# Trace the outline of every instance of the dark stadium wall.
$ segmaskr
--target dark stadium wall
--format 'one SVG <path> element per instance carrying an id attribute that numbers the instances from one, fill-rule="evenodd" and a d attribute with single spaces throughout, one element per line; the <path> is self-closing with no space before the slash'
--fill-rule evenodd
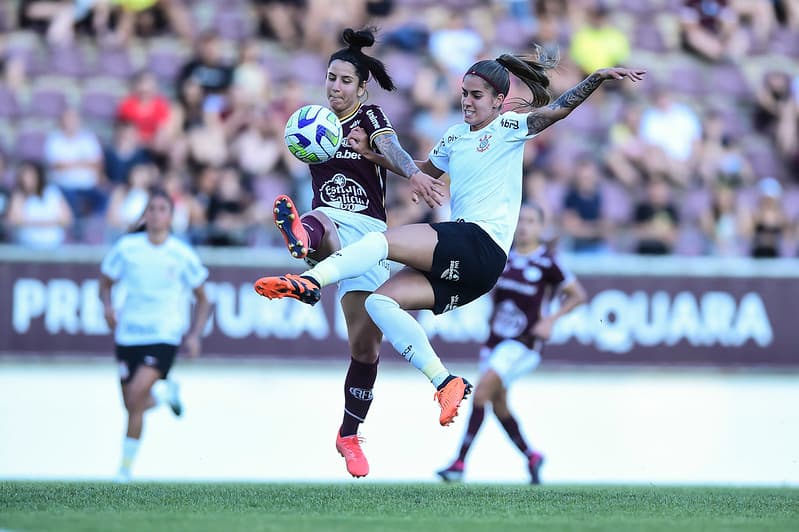
<path id="1" fill-rule="evenodd" d="M 799 366 L 796 344 L 799 337 L 792 312 L 799 294 L 799 285 L 794 278 L 704 277 L 625 275 L 580 275 L 590 295 L 590 302 L 560 321 L 543 354 L 544 364 L 725 366 L 730 365 L 760 366 L 764 365 Z M 0 354 L 29 356 L 90 355 L 111 355 L 113 340 L 102 316 L 102 307 L 97 295 L 97 265 L 82 263 L 41 263 L 0 261 L 0 290 L 9 296 L 0 301 Z M 311 308 L 292 300 L 268 301 L 256 295 L 251 287 L 252 280 L 264 275 L 284 273 L 280 270 L 249 267 L 213 266 L 207 290 L 215 309 L 207 327 L 203 350 L 207 357 L 279 357 L 316 358 L 341 357 L 347 350 L 343 323 L 334 288 L 328 286 L 321 303 Z M 438 318 L 427 312 L 419 317 L 444 360 L 476 361 L 479 345 L 487 336 L 490 301 L 483 299 Z M 386 344 L 384 359 L 390 357 L 390 347 Z"/>

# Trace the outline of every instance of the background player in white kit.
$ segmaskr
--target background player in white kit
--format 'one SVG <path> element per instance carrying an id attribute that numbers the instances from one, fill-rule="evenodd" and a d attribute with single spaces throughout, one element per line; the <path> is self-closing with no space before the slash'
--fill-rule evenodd
<path id="1" fill-rule="evenodd" d="M 559 263 L 552 249 L 540 242 L 539 236 L 543 227 L 543 212 L 538 205 L 526 204 L 521 208 L 515 236 L 515 244 L 509 256 L 508 262 L 493 291 L 494 310 L 490 321 L 491 333 L 480 353 L 480 378 L 475 390 L 472 411 L 458 456 L 451 465 L 437 473 L 444 481 L 460 481 L 463 476 L 466 456 L 483 422 L 486 403 L 490 403 L 493 411 L 511 440 L 527 459 L 532 484 L 540 483 L 539 470 L 543 462 L 543 456 L 529 445 L 522 435 L 517 421 L 507 406 L 507 392 L 511 384 L 519 377 L 535 369 L 540 362 L 543 343 L 550 338 L 555 321 L 586 301 L 585 291 L 579 281 Z M 557 311 L 548 312 L 550 302 L 553 297 L 560 297 Z"/>
<path id="2" fill-rule="evenodd" d="M 151 194 L 143 216 L 144 224 L 143 231 L 128 234 L 118 239 L 101 263 L 100 294 L 106 320 L 114 335 L 123 399 L 128 415 L 127 432 L 123 443 L 122 458 L 117 480 L 123 482 L 130 479 L 130 470 L 139 447 L 145 410 L 166 401 L 178 417 L 182 411 L 175 383 L 169 382 L 164 394 L 153 394 L 153 385 L 160 379 L 166 379 L 182 339 L 190 357 L 199 356 L 201 334 L 210 313 L 210 305 L 203 288 L 209 273 L 192 248 L 170 234 L 173 211 L 172 199 L 163 191 L 155 190 Z M 112 302 L 111 288 L 118 282 L 124 293 L 121 303 L 116 308 Z M 190 300 L 192 292 L 196 301 L 194 324 L 187 335 Z"/>
<path id="3" fill-rule="evenodd" d="M 550 103 L 547 71 L 558 63 L 538 46 L 534 56 L 502 55 L 496 59 L 479 61 L 470 67 L 463 76 L 461 101 L 464 122 L 448 129 L 427 160 L 418 165 L 422 172 L 435 178 L 449 172 L 451 221 L 431 224 L 414 224 L 368 233 L 358 241 L 341 249 L 303 274 L 260 278 L 253 287 L 262 296 L 273 299 L 289 297 L 310 304 L 318 302 L 323 286 L 360 275 L 387 258 L 408 266 L 387 281 L 366 299 L 365 306 L 370 317 L 398 352 L 429 379 L 437 391 L 435 395 L 441 408 L 439 419 L 441 426 L 452 423 L 462 399 L 471 392 L 471 384 L 461 377 L 450 374 L 434 351 L 423 328 L 407 311 L 429 309 L 438 314 L 466 304 L 491 290 L 504 268 L 516 225 L 522 197 L 522 164 L 524 143 L 557 121 L 564 118 L 606 80 L 641 80 L 646 72 L 639 69 L 616 68 L 600 69 Z M 521 80 L 531 92 L 532 100 L 519 102 L 516 109 L 529 109 L 527 113 L 501 111 L 509 91 L 511 74 Z"/>

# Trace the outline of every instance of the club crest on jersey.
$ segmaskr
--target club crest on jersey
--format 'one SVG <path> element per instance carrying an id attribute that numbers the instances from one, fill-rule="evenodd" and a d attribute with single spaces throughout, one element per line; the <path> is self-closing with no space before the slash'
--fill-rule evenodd
<path id="1" fill-rule="evenodd" d="M 485 152 L 490 146 L 490 140 L 493 135 L 487 134 L 479 139 L 479 143 L 476 149 L 479 152 Z"/>
<path id="2" fill-rule="evenodd" d="M 358 212 L 368 209 L 369 201 L 366 190 L 357 182 L 347 177 L 341 173 L 337 173 L 330 179 L 323 184 L 320 189 L 320 199 L 326 205 L 336 208 L 352 212 Z"/>

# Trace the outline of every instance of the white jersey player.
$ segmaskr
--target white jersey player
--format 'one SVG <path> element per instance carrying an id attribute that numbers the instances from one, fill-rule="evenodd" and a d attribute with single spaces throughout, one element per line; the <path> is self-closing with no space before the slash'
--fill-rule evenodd
<path id="1" fill-rule="evenodd" d="M 169 233 L 174 204 L 164 191 L 153 191 L 150 196 L 144 215 L 144 232 L 131 233 L 120 238 L 106 255 L 101 265 L 100 294 L 107 323 L 114 333 L 116 354 L 124 403 L 128 414 L 127 432 L 123 445 L 121 464 L 117 480 L 126 482 L 130 477 L 130 469 L 138 449 L 142 430 L 144 411 L 161 402 L 167 402 L 177 416 L 182 412 L 175 382 L 167 381 L 162 393 L 153 393 L 155 382 L 167 378 L 182 340 L 192 358 L 199 354 L 201 333 L 211 310 L 203 286 L 209 274 L 192 248 Z M 189 330 L 191 295 L 196 299 L 195 325 Z M 116 283 L 120 295 L 112 299 L 111 290 Z"/>

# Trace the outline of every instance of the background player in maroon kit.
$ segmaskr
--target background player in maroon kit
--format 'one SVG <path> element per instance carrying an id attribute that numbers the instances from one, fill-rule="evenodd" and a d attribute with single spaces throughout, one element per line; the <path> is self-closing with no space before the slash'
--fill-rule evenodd
<path id="1" fill-rule="evenodd" d="M 539 238 L 543 225 L 543 212 L 538 205 L 522 204 L 515 236 L 515 244 L 509 256 L 507 264 L 493 291 L 494 310 L 492 315 L 490 336 L 481 350 L 481 376 L 474 392 L 473 408 L 458 456 L 451 465 L 437 473 L 445 482 L 462 480 L 466 456 L 483 422 L 486 403 L 490 403 L 495 414 L 511 440 L 526 457 L 532 483 L 540 484 L 539 471 L 544 457 L 532 448 L 522 435 L 517 420 L 509 410 L 507 402 L 507 390 L 515 379 L 538 366 L 543 342 L 550 337 L 555 321 L 586 301 L 585 291 L 577 279 L 559 264 L 552 250 L 541 243 Z M 551 314 L 547 313 L 551 297 L 561 296 L 559 308 Z"/>
<path id="2" fill-rule="evenodd" d="M 393 81 L 380 61 L 363 53 L 361 49 L 374 43 L 373 31 L 346 29 L 342 38 L 348 46 L 332 54 L 329 61 L 326 83 L 328 105 L 341 121 L 345 141 L 333 157 L 325 163 L 310 165 L 313 190 L 312 210 L 301 217 L 289 196 L 282 195 L 275 199 L 274 219 L 286 242 L 287 248 L 295 258 L 304 258 L 311 263 L 321 260 L 369 232 L 386 230 L 386 170 L 352 149 L 347 138 L 354 128 L 365 130 L 371 147 L 382 154 L 399 174 L 409 178 L 412 190 L 432 206 L 441 204 L 443 197 L 443 184 L 420 171 L 409 154 L 402 148 L 388 118 L 380 107 L 363 103 L 367 97 L 366 83 L 372 76 L 384 90 L 394 90 Z M 344 387 L 345 400 L 343 421 L 336 438 L 336 448 L 345 459 L 348 472 L 357 478 L 368 475 L 369 465 L 360 445 L 358 427 L 365 419 L 372 400 L 382 333 L 371 320 L 364 307 L 365 298 L 390 277 L 388 261 L 383 261 L 363 275 L 339 283 L 339 294 L 347 325 L 351 360 Z"/>

